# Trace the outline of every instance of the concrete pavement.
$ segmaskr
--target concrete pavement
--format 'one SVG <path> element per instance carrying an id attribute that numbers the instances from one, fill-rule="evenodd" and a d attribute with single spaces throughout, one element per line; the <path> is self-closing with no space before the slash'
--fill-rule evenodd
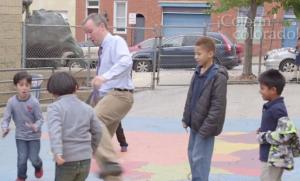
<path id="1" fill-rule="evenodd" d="M 189 176 L 189 168 L 186 151 L 187 147 L 188 134 L 181 127 L 181 121 L 182 112 L 188 87 L 173 87 L 159 87 L 154 91 L 145 91 L 135 94 L 135 103 L 132 109 L 128 115 L 123 121 L 126 136 L 129 143 L 129 149 L 127 153 L 123 153 L 119 152 L 120 161 L 125 169 L 124 180 L 133 181 L 173 181 L 188 180 Z M 259 180 L 260 166 L 258 159 L 258 144 L 256 143 L 254 131 L 259 127 L 261 113 L 261 109 L 263 102 L 258 92 L 258 85 L 228 85 L 228 103 L 227 114 L 224 131 L 216 140 L 210 181 L 238 181 L 242 180 L 253 181 Z M 7 138 L 0 140 L 0 166 L 1 180 L 8 181 L 14 180 L 16 176 L 16 151 L 13 131 Z M 294 119 L 300 129 L 299 99 L 300 85 L 290 85 L 285 88 L 284 94 L 290 117 Z M 46 126 L 44 125 L 42 141 L 42 146 L 41 155 L 44 161 L 45 177 L 39 181 L 49 181 L 53 180 L 54 172 L 54 164 L 51 158 L 49 147 L 49 141 Z M 286 171 L 282 180 L 295 181 L 300 180 L 300 160 L 296 158 L 296 168 L 292 171 Z M 94 174 L 98 169 L 95 163 L 93 162 L 90 175 L 87 181 L 95 181 L 100 179 L 95 178 Z M 33 170 L 29 164 L 29 181 L 37 181 L 33 175 Z M 116 149 L 120 150 L 115 138 L 114 139 Z"/>

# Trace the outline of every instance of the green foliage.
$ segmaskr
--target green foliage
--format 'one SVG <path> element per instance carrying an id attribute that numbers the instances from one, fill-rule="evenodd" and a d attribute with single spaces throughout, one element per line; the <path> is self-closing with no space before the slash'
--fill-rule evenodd
<path id="1" fill-rule="evenodd" d="M 265 3 L 278 3 L 278 5 L 275 5 L 269 13 L 273 14 L 277 14 L 279 9 L 282 8 L 286 9 L 284 10 L 293 9 L 295 14 L 298 19 L 300 19 L 300 0 L 219 0 L 221 6 L 216 6 L 216 0 L 210 0 L 210 3 L 212 7 L 212 11 L 218 13 L 224 12 L 229 10 L 233 8 L 246 7 L 250 7 L 252 3 L 256 3 L 257 6 L 262 5 Z"/>

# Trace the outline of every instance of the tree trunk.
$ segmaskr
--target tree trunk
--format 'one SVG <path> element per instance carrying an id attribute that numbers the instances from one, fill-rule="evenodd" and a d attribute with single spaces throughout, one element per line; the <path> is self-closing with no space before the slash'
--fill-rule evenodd
<path id="1" fill-rule="evenodd" d="M 246 78 L 250 78 L 253 76 L 252 69 L 252 58 L 253 52 L 252 54 L 253 46 L 253 41 L 254 27 L 256 14 L 257 8 L 257 4 L 256 0 L 251 0 L 252 2 L 250 9 L 248 13 L 246 24 L 247 34 L 245 41 L 245 58 L 244 62 L 243 71 L 242 77 Z"/>

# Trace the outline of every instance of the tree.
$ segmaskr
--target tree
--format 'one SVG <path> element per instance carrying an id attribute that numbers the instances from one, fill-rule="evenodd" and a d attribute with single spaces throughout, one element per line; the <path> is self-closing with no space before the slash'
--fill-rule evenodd
<path id="1" fill-rule="evenodd" d="M 252 57 L 253 39 L 255 19 L 257 10 L 257 7 L 264 4 L 265 3 L 275 3 L 274 7 L 271 12 L 267 13 L 277 14 L 278 10 L 282 8 L 286 9 L 285 10 L 289 9 L 293 9 L 295 14 L 298 19 L 300 19 L 300 0 L 219 0 L 219 6 L 214 2 L 216 1 L 211 0 L 212 10 L 213 11 L 219 13 L 227 11 L 233 8 L 249 7 L 249 10 L 247 14 L 247 18 L 246 25 L 247 35 L 245 41 L 245 56 L 243 70 L 242 78 L 244 79 L 248 79 L 254 77 L 253 73 L 252 72 Z"/>

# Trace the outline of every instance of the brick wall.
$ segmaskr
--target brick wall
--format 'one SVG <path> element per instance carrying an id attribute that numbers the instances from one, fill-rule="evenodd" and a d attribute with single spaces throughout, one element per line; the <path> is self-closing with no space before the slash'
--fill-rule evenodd
<path id="1" fill-rule="evenodd" d="M 161 25 L 162 17 L 162 9 L 159 5 L 159 0 L 144 1 L 136 0 L 128 0 L 128 14 L 132 12 L 137 13 L 144 15 L 146 24 L 145 23 L 145 27 L 153 27 Z M 235 42 L 237 42 L 235 34 L 236 34 L 236 21 L 238 14 L 238 9 L 236 8 L 229 11 L 222 13 L 218 14 L 214 13 L 211 14 L 211 31 L 220 31 L 226 35 Z M 281 23 L 275 23 L 273 29 L 272 24 L 268 24 L 263 27 L 266 37 L 263 42 L 263 54 L 270 50 L 271 39 L 270 36 L 272 32 L 276 35 L 272 40 L 272 48 L 281 48 L 282 39 L 278 35 L 283 31 L 283 27 Z M 100 7 L 100 12 L 107 13 L 109 21 L 109 26 L 112 27 L 113 25 L 113 16 L 114 0 L 102 0 Z M 274 5 L 268 3 L 264 3 L 264 9 L 265 19 L 271 20 L 273 16 L 268 14 Z M 132 30 L 128 30 L 126 34 L 121 34 L 127 41 L 129 45 L 132 45 L 133 40 L 132 36 L 133 34 Z M 254 55 L 258 55 L 260 47 L 259 41 L 254 41 L 253 51 Z M 277 15 L 276 21 L 283 21 L 284 11 L 281 9 Z M 145 39 L 153 37 L 153 33 L 150 31 L 146 31 L 145 35 Z M 190 0 L 185 0 L 185 2 L 206 2 L 208 1 Z M 244 46 L 244 42 L 238 42 L 243 46 Z M 175 0 L 163 0 L 166 1 L 170 1 L 175 2 Z M 178 0 L 178 2 L 183 2 L 180 0 Z"/>
<path id="2" fill-rule="evenodd" d="M 128 14 L 131 13 L 135 13 L 143 15 L 145 19 L 145 27 L 148 28 L 153 28 L 160 25 L 161 23 L 161 16 L 162 11 L 161 8 L 158 3 L 158 0 L 145 1 L 135 0 L 128 0 Z M 106 1 L 101 1 L 100 8 L 100 12 L 103 13 L 107 13 L 108 17 L 108 23 L 109 27 L 113 26 L 114 0 L 104 0 Z M 129 45 L 133 45 L 133 40 L 132 36 L 134 32 L 134 30 L 132 29 L 128 29 L 126 34 L 118 34 L 123 37 L 127 40 L 127 41 Z M 145 39 L 152 37 L 154 37 L 154 32 L 151 30 L 145 30 Z M 112 29 L 109 30 L 112 32 Z"/>
<path id="3" fill-rule="evenodd" d="M 86 15 L 86 0 L 76 0 L 76 16 L 75 20 L 77 28 L 76 29 L 76 40 L 79 42 L 81 42 L 85 40 L 85 36 L 84 32 L 81 28 L 81 26 L 80 26 L 83 20 L 85 19 Z"/>
<path id="4" fill-rule="evenodd" d="M 1 69 L 6 68 L 13 68 L 20 67 L 21 63 L 21 37 L 22 30 L 21 32 L 22 24 L 22 0 L 1 0 L 0 3 L 0 59 L 0 67 Z"/>

